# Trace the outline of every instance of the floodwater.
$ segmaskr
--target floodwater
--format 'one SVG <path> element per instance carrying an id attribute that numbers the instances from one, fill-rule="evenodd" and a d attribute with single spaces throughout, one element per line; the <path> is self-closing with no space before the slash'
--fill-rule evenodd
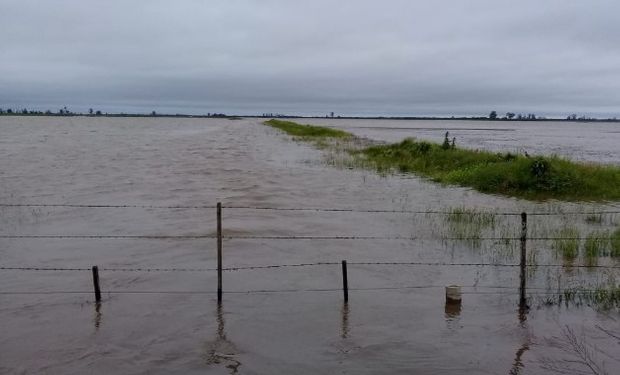
<path id="1" fill-rule="evenodd" d="M 569 343 L 567 326 L 591 350 L 593 363 L 611 374 L 620 368 L 620 342 L 609 333 L 620 332 L 619 312 L 594 306 L 550 303 L 545 292 L 620 277 L 619 269 L 537 268 L 528 272 L 528 313 L 518 312 L 518 267 L 363 264 L 376 262 L 481 263 L 518 263 L 518 244 L 494 242 L 478 244 L 448 240 L 453 233 L 441 214 L 357 212 L 377 210 L 441 211 L 460 206 L 502 212 L 618 210 L 617 204 L 564 204 L 557 202 L 532 203 L 516 199 L 480 194 L 465 188 L 442 187 L 413 176 L 380 176 L 373 172 L 329 166 L 320 150 L 293 141 L 255 118 L 235 121 L 224 119 L 0 117 L 0 204 L 132 205 L 124 208 L 0 206 L 0 267 L 73 268 L 86 270 L 0 270 L 0 373 L 247 374 L 283 373 L 402 374 L 533 374 L 585 370 Z M 320 119 L 306 122 L 336 126 L 375 140 L 396 141 L 409 136 L 441 141 L 447 129 L 462 146 L 565 155 L 581 160 L 620 164 L 620 129 L 617 124 L 385 121 Z M 324 262 L 328 265 L 230 270 L 223 273 L 223 304 L 217 304 L 216 243 L 215 238 L 125 238 L 121 236 L 214 236 L 216 232 L 216 211 L 212 208 L 219 200 L 227 207 L 223 215 L 224 241 L 224 267 L 245 267 Z M 557 222 L 584 220 L 578 216 L 530 217 L 530 233 L 542 233 Z M 557 263 L 547 242 L 527 243 L 538 262 Z M 501 216 L 493 235 L 518 234 L 519 217 Z M 444 285 L 463 285 L 463 302 L 459 305 L 445 305 Z M 90 270 L 93 265 L 99 266 L 104 301 L 95 304 Z M 340 260 L 348 260 L 349 303 L 343 304 Z M 12 235 L 120 236 L 116 238 L 5 238 Z M 348 209 L 356 212 L 260 210 L 250 207 Z M 362 236 L 366 239 L 292 239 L 288 236 Z M 606 215 L 599 225 L 609 230 L 620 223 L 618 216 Z M 614 260 L 602 259 L 600 265 L 613 265 Z M 191 206 L 196 208 L 165 208 L 161 206 Z"/>
<path id="2" fill-rule="evenodd" d="M 441 143 L 447 130 L 450 138 L 455 137 L 457 145 L 467 148 L 506 152 L 527 153 L 532 155 L 541 154 L 549 155 L 554 154 L 566 157 L 574 160 L 613 164 L 620 163 L 619 145 L 620 141 L 620 123 L 535 122 L 529 121 L 464 121 L 460 120 L 432 121 L 368 120 L 342 120 L 318 119 L 311 122 L 320 125 L 337 127 L 362 137 L 390 142 L 398 142 L 407 137 L 414 137 Z"/>

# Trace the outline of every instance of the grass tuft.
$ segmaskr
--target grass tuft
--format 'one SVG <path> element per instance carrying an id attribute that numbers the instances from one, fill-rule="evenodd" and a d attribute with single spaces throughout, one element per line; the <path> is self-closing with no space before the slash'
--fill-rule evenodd
<path id="1" fill-rule="evenodd" d="M 474 246 L 479 246 L 484 231 L 488 229 L 495 229 L 495 215 L 490 212 L 484 212 L 462 207 L 458 207 L 450 210 L 449 214 L 445 216 L 445 219 L 450 236 L 460 240 L 464 240 Z"/>
<path id="2" fill-rule="evenodd" d="M 588 214 L 585 218 L 586 223 L 593 224 L 602 224 L 603 222 L 603 215 L 601 214 Z"/>
<path id="3" fill-rule="evenodd" d="M 601 231 L 595 231 L 588 234 L 585 240 L 584 245 L 584 254 L 587 264 L 592 265 L 596 264 L 598 262 L 598 258 L 607 254 L 607 246 L 609 242 L 609 236 L 607 232 Z"/>
<path id="4" fill-rule="evenodd" d="M 620 257 L 620 228 L 617 228 L 610 236 L 610 255 L 613 257 Z"/>
<path id="5" fill-rule="evenodd" d="M 564 259 L 568 261 L 572 261 L 578 257 L 579 253 L 579 239 L 580 234 L 577 228 L 569 227 L 565 227 L 557 231 L 556 235 L 553 241 L 553 247 Z"/>
<path id="6" fill-rule="evenodd" d="M 570 304 L 579 306 L 580 305 L 585 304 L 599 310 L 606 311 L 616 309 L 620 309 L 620 285 L 615 285 L 615 283 L 611 283 L 608 285 L 601 285 L 597 286 L 593 289 L 587 289 L 583 287 L 566 288 L 556 301 L 550 300 L 548 304 L 561 304 L 563 301 L 566 306 Z"/>

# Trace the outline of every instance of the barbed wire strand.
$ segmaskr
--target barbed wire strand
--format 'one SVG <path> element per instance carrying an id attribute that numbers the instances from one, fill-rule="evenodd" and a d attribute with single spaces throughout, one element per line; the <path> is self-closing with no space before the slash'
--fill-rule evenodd
<path id="1" fill-rule="evenodd" d="M 334 208 L 302 207 L 277 207 L 245 206 L 223 205 L 223 209 L 286 211 L 327 212 L 377 213 L 410 214 L 466 215 L 468 213 L 463 213 L 451 211 L 431 210 L 402 210 L 368 209 Z M 13 204 L 3 203 L 0 207 L 15 208 L 23 207 L 40 208 L 131 208 L 154 209 L 216 209 L 215 205 L 147 205 L 125 204 L 48 204 L 44 203 L 36 204 Z M 526 212 L 530 216 L 551 216 L 574 215 L 591 215 L 620 214 L 620 210 L 608 210 L 596 211 L 545 212 Z M 481 211 L 481 213 L 490 214 L 496 216 L 520 216 L 523 212 L 493 212 Z"/>
<path id="2" fill-rule="evenodd" d="M 314 212 L 329 212 L 362 213 L 377 213 L 400 214 L 427 214 L 450 215 L 458 215 L 461 214 L 457 212 L 434 210 L 400 210 L 392 209 L 394 210 L 382 209 L 360 209 L 338 208 L 317 208 L 307 207 L 305 208 L 301 207 L 297 208 L 281 207 L 271 207 L 249 206 L 222 206 L 223 209 L 254 210 L 277 211 L 291 211 Z M 520 216 L 521 212 L 518 213 L 514 212 L 496 212 L 492 215 L 505 216 Z"/>
<path id="3" fill-rule="evenodd" d="M 368 213 L 387 213 L 410 214 L 427 214 L 450 215 L 467 215 L 467 212 L 462 213 L 453 211 L 431 210 L 396 210 L 374 209 L 358 209 L 336 208 L 297 208 L 275 207 L 245 206 L 221 206 L 225 209 L 266 210 L 282 211 L 339 212 Z M 620 214 L 620 210 L 604 210 L 602 211 L 588 211 L 556 212 L 530 212 L 524 211 L 520 212 L 500 212 L 482 211 L 473 213 L 490 214 L 496 216 L 519 216 L 524 212 L 529 216 L 550 216 L 573 215 L 613 214 Z"/>
<path id="4" fill-rule="evenodd" d="M 476 267 L 506 267 L 513 268 L 520 267 L 520 264 L 493 263 L 481 263 L 431 262 L 348 262 L 347 264 L 353 266 L 367 266 L 371 265 L 388 266 L 437 266 L 444 267 L 453 266 Z M 313 267 L 318 266 L 336 266 L 341 265 L 341 262 L 316 262 L 312 263 L 302 263 L 252 266 L 239 266 L 223 267 L 222 271 L 232 271 L 255 270 L 285 268 Z M 144 268 L 100 267 L 99 271 L 118 272 L 200 272 L 217 271 L 217 268 Z M 91 271 L 91 268 L 87 268 L 73 267 L 74 268 L 25 266 L 17 267 L 11 267 L 1 266 L 0 270 L 11 271 Z M 592 269 L 596 268 L 607 269 L 620 269 L 620 265 L 578 265 L 556 264 L 525 264 L 527 268 L 546 267 L 573 268 L 585 268 Z"/>
<path id="5" fill-rule="evenodd" d="M 522 237 L 480 237 L 476 236 L 468 237 L 444 237 L 434 238 L 430 237 L 388 236 L 329 236 L 279 235 L 275 236 L 245 235 L 234 236 L 224 235 L 222 240 L 244 240 L 248 239 L 267 240 L 349 240 L 362 241 L 366 240 L 399 241 L 520 241 Z M 217 235 L 61 235 L 51 234 L 35 235 L 23 234 L 17 235 L 11 234 L 9 235 L 0 235 L 0 239 L 136 239 L 159 240 L 213 239 L 217 239 Z M 588 237 L 527 237 L 526 241 L 578 240 L 586 240 Z"/>
<path id="6" fill-rule="evenodd" d="M 322 292 L 342 292 L 341 288 L 309 288 L 305 289 L 264 289 L 241 291 L 223 291 L 224 294 L 264 294 L 287 293 Z M 102 294 L 106 295 L 121 294 L 169 294 L 192 295 L 210 295 L 217 294 L 217 291 L 182 291 L 176 290 L 170 291 L 148 290 L 101 290 Z M 445 285 L 423 285 L 419 286 L 372 287 L 366 288 L 349 288 L 349 291 L 360 291 L 358 292 L 371 291 L 402 290 L 421 289 L 444 289 Z M 0 291 L 0 295 L 47 295 L 70 294 L 93 294 L 93 291 Z M 465 286 L 464 288 L 486 289 L 514 289 L 514 292 L 498 291 L 493 292 L 485 291 L 462 291 L 461 294 L 480 295 L 488 295 L 492 294 L 509 295 L 519 294 L 518 287 L 485 287 L 479 286 L 469 287 Z M 565 291 L 553 291 L 546 288 L 527 288 L 535 292 L 528 292 L 527 295 L 564 295 Z M 597 289 L 576 289 L 569 292 L 588 293 L 595 293 L 601 291 Z"/>
<path id="7" fill-rule="evenodd" d="M 0 204 L 0 207 L 5 207 L 9 208 L 12 207 L 17 208 L 21 207 L 26 208 L 30 207 L 33 208 L 131 208 L 154 209 L 215 209 L 217 206 L 209 205 L 172 205 L 168 206 L 158 205 L 144 205 L 122 204 L 115 205 L 113 204 Z"/>

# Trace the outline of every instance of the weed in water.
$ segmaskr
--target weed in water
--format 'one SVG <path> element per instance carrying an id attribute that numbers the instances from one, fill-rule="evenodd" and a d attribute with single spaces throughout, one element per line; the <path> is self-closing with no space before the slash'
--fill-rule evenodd
<path id="1" fill-rule="evenodd" d="M 447 222 L 450 236 L 460 240 L 464 240 L 476 247 L 480 246 L 483 231 L 487 229 L 493 229 L 495 226 L 495 216 L 493 213 L 477 211 L 472 209 L 464 208 L 452 208 L 445 217 L 445 221 Z"/>
<path id="2" fill-rule="evenodd" d="M 570 261 L 576 259 L 579 253 L 579 236 L 580 234 L 577 228 L 571 227 L 564 227 L 557 231 L 553 240 L 552 246 L 565 260 Z"/>
<path id="3" fill-rule="evenodd" d="M 585 221 L 590 224 L 602 224 L 603 220 L 603 215 L 599 214 L 590 214 L 585 217 Z"/>
<path id="4" fill-rule="evenodd" d="M 584 254 L 586 261 L 588 265 L 594 265 L 598 262 L 598 258 L 607 254 L 607 246 L 609 242 L 609 236 L 607 232 L 601 231 L 595 231 L 588 234 L 585 240 L 584 245 Z"/>
<path id="5" fill-rule="evenodd" d="M 602 309 L 607 310 L 614 308 L 620 308 L 620 285 L 611 285 L 609 286 L 599 286 L 595 289 L 586 293 L 585 298 L 588 304 Z"/>
<path id="6" fill-rule="evenodd" d="M 471 209 L 462 207 L 458 207 L 449 210 L 449 212 L 446 216 L 446 220 L 450 222 L 455 222 L 465 224 L 477 225 L 483 227 L 493 227 L 495 223 L 495 215 L 489 212 L 477 211 L 475 209 Z"/>
<path id="7" fill-rule="evenodd" d="M 620 228 L 617 228 L 610 236 L 610 255 L 613 257 L 620 257 Z"/>

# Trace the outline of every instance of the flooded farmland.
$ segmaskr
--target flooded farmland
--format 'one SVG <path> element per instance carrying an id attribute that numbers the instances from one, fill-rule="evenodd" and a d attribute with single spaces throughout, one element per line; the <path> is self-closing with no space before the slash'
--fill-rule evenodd
<path id="1" fill-rule="evenodd" d="M 620 315 L 613 299 L 600 298 L 600 291 L 619 284 L 620 264 L 611 240 L 599 246 L 594 256 L 585 243 L 597 233 L 610 235 L 620 227 L 619 203 L 589 203 L 533 202 L 478 193 L 466 188 L 441 186 L 412 175 L 381 176 L 373 171 L 333 166 L 323 152 L 261 124 L 261 119 L 98 118 L 94 117 L 0 117 L 0 299 L 0 373 L 254 374 L 295 373 L 539 374 L 598 370 L 611 375 L 620 369 Z M 314 119 L 307 123 L 333 126 L 373 140 L 392 142 L 411 136 L 440 142 L 447 130 L 462 147 L 568 156 L 576 160 L 620 164 L 618 124 L 448 121 L 398 121 Z M 519 311 L 520 212 L 528 212 L 528 311 Z M 223 304 L 217 305 L 216 203 L 223 202 Z M 453 283 L 462 287 L 462 304 L 446 306 L 444 287 Z M 98 265 L 103 301 L 95 304 L 90 268 Z M 348 263 L 349 303 L 343 303 L 341 260 Z M 575 237 L 577 244 L 560 242 Z"/>

